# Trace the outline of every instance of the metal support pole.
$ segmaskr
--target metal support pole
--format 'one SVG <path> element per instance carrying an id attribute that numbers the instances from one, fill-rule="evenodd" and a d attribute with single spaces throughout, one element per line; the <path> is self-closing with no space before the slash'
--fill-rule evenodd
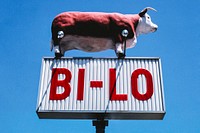
<path id="1" fill-rule="evenodd" d="M 124 41 L 124 58 L 126 55 L 126 38 Z"/>
<path id="2" fill-rule="evenodd" d="M 98 120 L 93 120 L 92 122 L 94 127 L 95 125 L 96 128 L 96 133 L 105 133 L 105 127 L 108 126 L 108 120 L 100 119 L 96 119 Z"/>

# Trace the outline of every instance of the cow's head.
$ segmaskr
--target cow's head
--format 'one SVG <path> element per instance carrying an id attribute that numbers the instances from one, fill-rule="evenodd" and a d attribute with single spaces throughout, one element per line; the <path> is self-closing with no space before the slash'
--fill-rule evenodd
<path id="1" fill-rule="evenodd" d="M 151 17 L 147 14 L 147 11 L 150 10 L 156 11 L 154 8 L 148 7 L 144 9 L 139 13 L 139 15 L 140 17 L 137 28 L 136 27 L 136 32 L 138 35 L 141 34 L 146 34 L 151 32 L 155 32 L 157 30 L 158 26 L 151 21 Z"/>

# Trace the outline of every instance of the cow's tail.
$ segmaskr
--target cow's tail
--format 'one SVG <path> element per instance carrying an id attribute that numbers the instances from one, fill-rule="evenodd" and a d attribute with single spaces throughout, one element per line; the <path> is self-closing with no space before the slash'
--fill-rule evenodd
<path id="1" fill-rule="evenodd" d="M 50 49 L 52 52 L 54 44 L 54 43 L 53 39 L 51 39 L 50 45 Z"/>

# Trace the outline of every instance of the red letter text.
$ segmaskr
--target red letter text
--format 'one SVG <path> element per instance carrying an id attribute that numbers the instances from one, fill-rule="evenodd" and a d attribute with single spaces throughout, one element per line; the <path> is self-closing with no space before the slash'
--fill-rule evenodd
<path id="1" fill-rule="evenodd" d="M 50 91 L 50 100 L 62 100 L 68 97 L 70 93 L 71 89 L 69 82 L 70 82 L 71 78 L 71 73 L 68 69 L 62 68 L 53 68 L 52 71 L 52 77 Z M 64 92 L 60 94 L 57 94 L 57 87 L 59 87 L 60 86 L 64 88 Z M 58 78 L 59 74 L 63 74 L 65 75 L 65 79 L 61 80 L 58 80 Z"/>
<path id="2" fill-rule="evenodd" d="M 84 88 L 84 79 L 85 69 L 79 69 L 78 76 L 78 89 L 77 96 L 77 100 L 83 100 Z"/>
<path id="3" fill-rule="evenodd" d="M 148 70 L 144 69 L 138 69 L 136 70 L 132 73 L 131 80 L 132 93 L 135 98 L 139 100 L 148 100 L 153 94 L 153 85 L 152 76 L 150 72 Z M 145 76 L 146 80 L 146 93 L 144 94 L 140 94 L 138 90 L 138 81 L 137 83 L 138 77 L 141 73 L 142 74 Z"/>
<path id="4" fill-rule="evenodd" d="M 127 95 L 125 94 L 116 94 L 116 69 L 112 68 L 111 70 L 110 68 L 109 81 L 109 86 L 110 90 L 109 88 L 110 92 L 110 100 L 127 100 Z"/>

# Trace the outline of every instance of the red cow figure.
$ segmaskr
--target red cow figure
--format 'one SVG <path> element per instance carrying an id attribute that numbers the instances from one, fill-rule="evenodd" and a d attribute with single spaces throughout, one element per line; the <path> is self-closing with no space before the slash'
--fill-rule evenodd
<path id="1" fill-rule="evenodd" d="M 158 26 L 152 22 L 150 17 L 147 13 L 148 10 L 152 10 L 157 11 L 150 7 L 144 9 L 138 14 L 126 14 L 126 15 L 118 13 L 113 13 L 91 12 L 66 12 L 62 13 L 55 17 L 52 23 L 52 27 L 51 28 L 52 32 L 51 51 L 54 47 L 55 56 L 58 58 L 64 56 L 65 51 L 75 49 L 82 50 L 88 52 L 96 52 L 109 49 L 114 49 L 119 59 L 125 56 L 123 49 L 134 47 L 137 41 L 137 36 L 148 33 L 157 31 Z M 123 46 L 126 44 L 126 47 Z"/>

